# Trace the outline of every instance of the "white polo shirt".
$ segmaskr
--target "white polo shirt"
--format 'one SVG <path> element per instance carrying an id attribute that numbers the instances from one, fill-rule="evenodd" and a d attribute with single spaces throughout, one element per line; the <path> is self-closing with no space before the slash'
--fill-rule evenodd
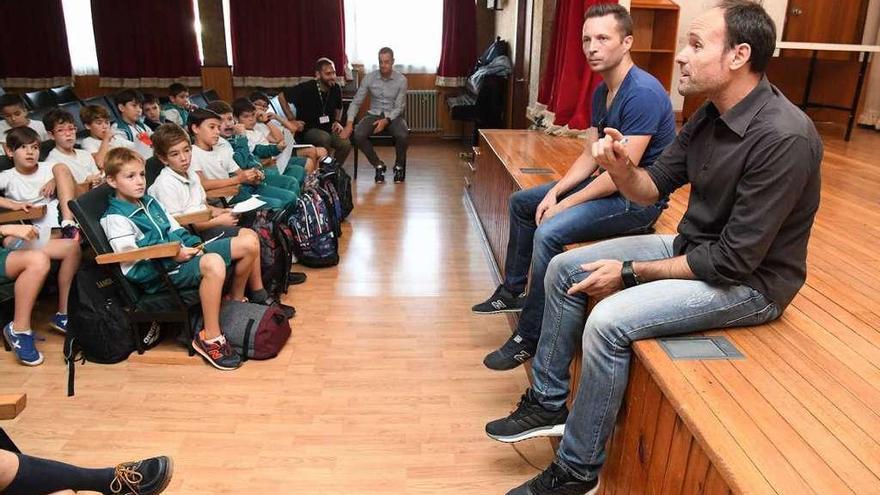
<path id="1" fill-rule="evenodd" d="M 191 165 L 185 177 L 166 166 L 160 173 L 148 190 L 149 195 L 157 199 L 170 215 L 174 216 L 186 213 L 201 211 L 207 208 L 207 200 L 205 191 L 194 169 Z"/>
<path id="2" fill-rule="evenodd" d="M 47 198 L 41 195 L 40 189 L 48 182 L 54 179 L 52 169 L 54 165 L 47 162 L 39 162 L 36 171 L 31 174 L 22 174 L 15 168 L 8 169 L 0 172 L 0 190 L 4 190 L 4 196 L 9 199 L 20 202 L 28 202 L 35 205 L 47 205 L 47 211 L 45 217 L 34 222 L 34 225 L 39 226 L 59 227 L 58 214 L 58 200 L 54 198 Z"/>
<path id="3" fill-rule="evenodd" d="M 190 169 L 195 172 L 201 171 L 209 179 L 226 179 L 238 172 L 240 168 L 233 158 L 233 150 L 231 146 L 226 140 L 221 138 L 211 151 L 207 151 L 195 145 L 192 148 L 192 157 Z"/>
<path id="4" fill-rule="evenodd" d="M 37 120 L 29 119 L 28 127 L 36 131 L 41 142 L 50 139 L 43 123 Z M 0 144 L 5 144 L 6 140 L 6 134 L 12 127 L 4 120 L 0 118 Z"/>
<path id="5" fill-rule="evenodd" d="M 91 153 L 81 149 L 74 149 L 74 155 L 72 156 L 65 153 L 56 147 L 47 155 L 46 162 L 51 164 L 62 163 L 66 165 L 70 170 L 76 183 L 83 183 L 89 175 L 101 174 Z"/>

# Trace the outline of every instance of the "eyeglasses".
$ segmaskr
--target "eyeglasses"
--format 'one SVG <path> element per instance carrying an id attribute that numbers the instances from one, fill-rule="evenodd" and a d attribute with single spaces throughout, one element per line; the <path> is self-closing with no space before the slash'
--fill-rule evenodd
<path id="1" fill-rule="evenodd" d="M 73 126 L 63 126 L 65 127 L 56 128 L 53 132 L 56 134 L 63 134 L 76 133 L 77 129 Z"/>

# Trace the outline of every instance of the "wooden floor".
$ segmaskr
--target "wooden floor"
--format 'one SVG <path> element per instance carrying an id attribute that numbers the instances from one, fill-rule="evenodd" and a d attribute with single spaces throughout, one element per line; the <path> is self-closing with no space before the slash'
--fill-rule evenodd
<path id="1" fill-rule="evenodd" d="M 42 366 L 31 368 L 16 365 L 11 354 L 0 352 L 0 393 L 27 392 L 29 405 L 17 420 L 0 422 L 25 452 L 90 466 L 110 465 L 123 460 L 164 453 L 174 456 L 176 473 L 168 494 L 502 493 L 537 472 L 510 446 L 489 440 L 482 431 L 486 421 L 508 413 L 527 384 L 523 372 L 495 373 L 482 366 L 483 355 L 504 340 L 508 329 L 505 318 L 472 316 L 469 307 L 495 289 L 484 249 L 461 200 L 465 165 L 457 156 L 465 148 L 456 143 L 411 145 L 407 184 L 374 186 L 369 168 L 363 169 L 356 188 L 357 206 L 343 236 L 342 263 L 336 268 L 309 271 L 309 281 L 291 292 L 299 314 L 293 321 L 293 338 L 278 358 L 266 362 L 250 361 L 238 372 L 217 372 L 173 345 L 149 352 L 147 360 L 185 364 L 152 364 L 131 361 L 110 367 L 90 363 L 77 368 L 77 396 L 66 398 L 66 376 L 61 357 L 62 338 L 38 326 L 47 341 L 38 344 L 48 358 Z M 543 468 L 553 456 L 547 441 L 517 445 L 530 462 Z M 378 148 L 387 163 L 391 161 L 391 148 Z"/>
<path id="2" fill-rule="evenodd" d="M 510 335 L 505 317 L 473 317 L 468 308 L 491 292 L 494 284 L 482 244 L 460 198 L 466 166 L 458 160 L 459 144 L 413 144 L 407 185 L 375 185 L 365 169 L 356 188 L 358 206 L 344 233 L 341 265 L 335 268 L 311 272 L 308 284 L 294 288 L 292 300 L 299 312 L 293 323 L 294 337 L 277 360 L 248 363 L 236 373 L 218 373 L 171 345 L 152 352 L 147 358 L 112 366 L 89 364 L 78 368 L 76 398 L 65 398 L 66 375 L 61 360 L 61 338 L 42 329 L 47 363 L 35 369 L 16 365 L 10 354 L 0 353 L 0 393 L 27 392 L 29 406 L 17 420 L 0 423 L 26 452 L 95 467 L 159 453 L 174 455 L 177 473 L 168 494 L 501 493 L 533 475 L 552 458 L 548 441 L 523 442 L 515 448 L 486 439 L 483 424 L 509 411 L 526 385 L 524 372 L 494 373 L 482 367 L 482 356 Z M 880 215 L 879 133 L 856 129 L 850 143 L 842 142 L 840 128 L 822 129 L 826 141 L 823 202 L 810 252 L 810 275 L 806 286 L 781 324 L 808 312 L 818 327 L 844 325 L 854 329 L 851 341 L 834 343 L 833 348 L 848 355 L 869 396 L 876 392 L 879 370 L 860 355 L 874 356 L 880 347 L 880 297 L 876 296 Z M 797 431 L 767 436 L 782 450 L 805 447 L 796 441 Z M 857 448 L 876 449 L 875 414 Z M 661 229 L 673 228 L 674 211 L 661 220 Z M 822 396 L 835 400 L 836 392 L 830 388 Z M 393 150 L 380 148 L 387 163 Z"/>

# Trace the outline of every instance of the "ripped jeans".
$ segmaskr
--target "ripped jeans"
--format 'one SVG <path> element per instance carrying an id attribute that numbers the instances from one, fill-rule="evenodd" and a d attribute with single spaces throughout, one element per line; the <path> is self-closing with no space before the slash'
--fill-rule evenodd
<path id="1" fill-rule="evenodd" d="M 673 235 L 644 235 L 614 239 L 563 253 L 553 258 L 544 279 L 546 296 L 541 335 L 532 368 L 534 397 L 546 408 L 557 409 L 564 405 L 569 391 L 569 366 L 577 348 L 582 346 L 583 360 L 578 389 L 557 454 L 556 462 L 575 476 L 585 480 L 597 477 L 606 457 L 605 446 L 617 417 L 627 385 L 632 341 L 718 328 L 756 325 L 778 318 L 782 309 L 756 290 L 744 285 L 711 285 L 701 281 L 676 279 L 651 282 L 618 292 L 600 301 L 584 320 L 588 298 L 585 294 L 567 295 L 566 290 L 590 275 L 581 268 L 582 264 L 602 259 L 645 261 L 673 257 Z"/>

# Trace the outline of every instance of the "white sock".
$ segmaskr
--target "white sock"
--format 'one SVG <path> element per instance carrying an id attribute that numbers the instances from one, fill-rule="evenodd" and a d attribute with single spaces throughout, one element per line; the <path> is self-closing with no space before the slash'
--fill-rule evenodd
<path id="1" fill-rule="evenodd" d="M 75 221 L 71 220 L 62 220 L 60 225 L 61 225 L 62 228 L 69 226 L 75 226 L 77 225 Z"/>

